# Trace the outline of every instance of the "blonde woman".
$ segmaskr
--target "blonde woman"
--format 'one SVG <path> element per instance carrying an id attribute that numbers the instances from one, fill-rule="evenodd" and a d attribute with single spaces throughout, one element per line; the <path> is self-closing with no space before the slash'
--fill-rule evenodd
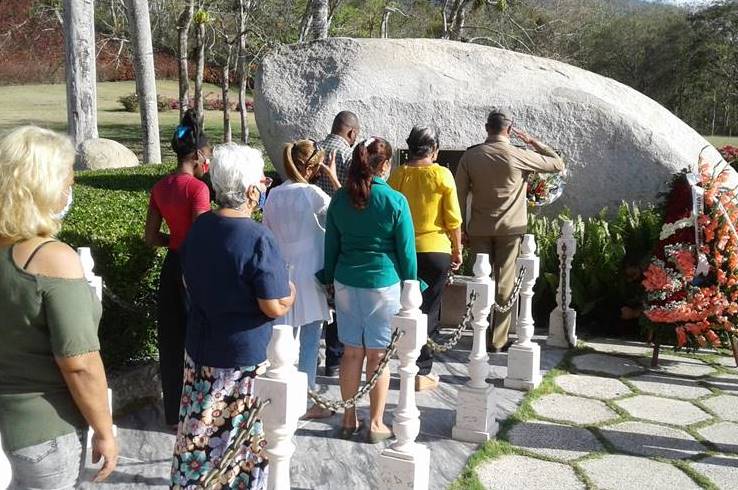
<path id="1" fill-rule="evenodd" d="M 335 152 L 331 156 L 332 163 L 328 166 L 323 164 L 325 153 L 311 140 L 298 140 L 283 147 L 283 165 L 287 178 L 285 182 L 271 191 L 264 210 L 263 223 L 273 232 L 283 254 L 292 271 L 292 279 L 299 293 L 291 313 L 284 322 L 299 329 L 300 348 L 298 370 L 307 373 L 309 390 L 318 389 L 315 382 L 322 323 L 331 319 L 324 289 L 316 282 L 314 274 L 323 268 L 325 220 L 330 197 L 317 186 L 308 183 L 325 169 L 336 187 L 340 187 L 335 172 Z M 306 414 L 304 418 L 324 418 L 333 415 L 332 411 L 313 405 Z"/>
<path id="2" fill-rule="evenodd" d="M 48 130 L 27 126 L 14 130 L 0 141 L 0 299 L 2 317 L 0 348 L 0 432 L 13 474 L 10 489 L 35 488 L 76 489 L 85 460 L 87 428 L 92 427 L 94 434 L 92 439 L 93 461 L 105 460 L 95 479 L 105 480 L 117 466 L 118 452 L 108 408 L 106 377 L 100 355 L 97 331 L 102 307 L 85 279 L 78 256 L 69 246 L 53 238 L 72 203 L 74 148 L 68 138 Z"/>

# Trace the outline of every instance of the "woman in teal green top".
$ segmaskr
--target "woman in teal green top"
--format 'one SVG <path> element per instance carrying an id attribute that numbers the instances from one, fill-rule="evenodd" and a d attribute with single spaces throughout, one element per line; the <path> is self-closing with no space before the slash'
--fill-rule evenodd
<path id="1" fill-rule="evenodd" d="M 0 141 L 0 299 L 0 337 L 0 434 L 12 471 L 11 489 L 78 489 L 78 480 L 85 461 L 87 427 L 93 427 L 92 460 L 97 463 L 102 457 L 106 461 L 96 477 L 97 482 L 103 480 L 115 469 L 118 455 L 117 445 L 112 432 L 112 419 L 108 409 L 107 382 L 99 351 L 97 332 L 102 307 L 86 280 L 77 254 L 68 246 L 51 238 L 59 229 L 61 220 L 71 205 L 75 151 L 68 137 L 47 130 L 29 126 L 14 130 Z"/>
<path id="2" fill-rule="evenodd" d="M 318 274 L 322 283 L 335 285 L 335 300 L 339 337 L 345 348 L 340 369 L 340 384 L 344 400 L 355 394 L 360 384 L 362 367 L 365 357 L 367 379 L 376 371 L 391 337 L 390 318 L 400 310 L 401 280 L 416 280 L 417 270 L 414 230 L 410 211 L 406 198 L 389 187 L 384 180 L 390 173 L 392 149 L 388 142 L 380 138 L 370 138 L 355 146 L 347 184 L 335 194 L 327 211 L 326 226 L 324 270 Z M 382 422 L 389 382 L 389 372 L 384 370 L 370 396 L 370 423 L 368 437 L 370 442 L 378 442 L 392 436 L 391 430 Z M 343 416 L 342 437 L 349 438 L 361 428 L 354 409 L 347 409 Z"/>

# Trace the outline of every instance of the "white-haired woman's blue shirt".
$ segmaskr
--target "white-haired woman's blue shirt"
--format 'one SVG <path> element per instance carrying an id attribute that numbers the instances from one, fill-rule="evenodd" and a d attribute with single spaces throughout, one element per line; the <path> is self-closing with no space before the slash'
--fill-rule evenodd
<path id="1" fill-rule="evenodd" d="M 264 207 L 263 222 L 273 233 L 279 245 L 284 258 L 292 269 L 292 279 L 297 291 L 296 300 L 290 313 L 284 318 L 285 322 L 293 326 L 300 326 L 319 321 L 328 321 L 331 317 L 323 288 L 316 280 L 315 273 L 323 268 L 324 252 L 325 220 L 330 198 L 327 194 L 315 185 L 295 182 L 288 180 L 271 191 Z"/>

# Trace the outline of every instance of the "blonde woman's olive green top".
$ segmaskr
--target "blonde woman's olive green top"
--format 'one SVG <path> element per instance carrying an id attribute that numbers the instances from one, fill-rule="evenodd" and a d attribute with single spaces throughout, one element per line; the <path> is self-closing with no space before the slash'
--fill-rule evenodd
<path id="1" fill-rule="evenodd" d="M 71 357 L 100 350 L 97 331 L 102 309 L 99 301 L 85 279 L 62 279 L 29 274 L 16 265 L 12 259 L 12 247 L 1 247 L 0 252 L 0 352 L 0 431 L 6 451 L 13 451 L 41 443 L 88 426 L 75 404 L 54 358 Z"/>

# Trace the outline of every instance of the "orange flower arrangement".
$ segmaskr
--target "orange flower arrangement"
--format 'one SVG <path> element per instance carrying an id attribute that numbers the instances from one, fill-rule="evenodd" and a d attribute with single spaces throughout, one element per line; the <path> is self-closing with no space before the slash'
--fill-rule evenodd
<path id="1" fill-rule="evenodd" d="M 735 327 L 738 322 L 738 238 L 734 224 L 738 218 L 735 192 L 725 189 L 729 171 L 725 170 L 716 175 L 706 162 L 700 160 L 699 171 L 700 185 L 704 191 L 704 211 L 695 219 L 703 242 L 695 244 L 694 224 L 686 230 L 684 225 L 677 228 L 673 223 L 686 218 L 692 208 L 691 192 L 685 192 L 686 176 L 682 173 L 675 181 L 671 196 L 679 202 L 670 202 L 667 207 L 673 216 L 667 216 L 655 256 L 645 272 L 642 284 L 646 292 L 645 322 L 654 330 L 670 330 L 674 332 L 676 347 L 730 346 L 730 336 L 737 334 Z"/>

